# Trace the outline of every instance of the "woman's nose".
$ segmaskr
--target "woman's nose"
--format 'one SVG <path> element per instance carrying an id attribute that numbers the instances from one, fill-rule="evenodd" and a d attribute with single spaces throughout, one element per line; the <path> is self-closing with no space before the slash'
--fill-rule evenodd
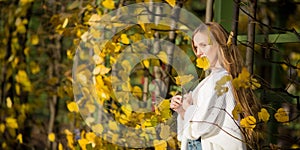
<path id="1" fill-rule="evenodd" d="M 197 48 L 196 52 L 196 56 L 199 57 L 200 57 L 204 54 L 203 53 L 200 49 L 201 48 Z"/>

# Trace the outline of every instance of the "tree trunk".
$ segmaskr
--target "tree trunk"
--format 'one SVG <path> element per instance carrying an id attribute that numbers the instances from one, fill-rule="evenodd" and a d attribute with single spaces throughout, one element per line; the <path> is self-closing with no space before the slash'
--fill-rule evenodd
<path id="1" fill-rule="evenodd" d="M 213 18 L 213 6 L 214 0 L 207 0 L 206 5 L 206 11 L 205 22 L 211 22 Z"/>
<path id="2" fill-rule="evenodd" d="M 250 12 L 249 14 L 253 17 L 248 16 L 248 36 L 247 34 L 248 41 L 246 55 L 246 66 L 248 70 L 252 75 L 253 71 L 253 67 L 254 57 L 254 53 L 255 35 L 255 24 L 256 14 L 257 0 L 251 0 L 249 4 L 250 9 L 249 12 Z"/>
<path id="3" fill-rule="evenodd" d="M 237 45 L 237 40 L 238 30 L 239 14 L 239 6 L 240 0 L 234 0 L 234 9 L 233 16 L 232 27 L 232 31 L 234 34 L 232 40 L 232 44 Z"/>

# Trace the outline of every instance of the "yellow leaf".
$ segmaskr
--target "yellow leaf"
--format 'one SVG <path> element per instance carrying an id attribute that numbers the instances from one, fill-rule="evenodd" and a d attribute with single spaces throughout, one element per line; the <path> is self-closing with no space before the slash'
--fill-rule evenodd
<path id="1" fill-rule="evenodd" d="M 68 20 L 69 22 L 68 18 L 66 18 L 63 23 L 62 28 L 65 28 L 68 24 Z"/>
<path id="2" fill-rule="evenodd" d="M 218 96 L 220 96 L 228 91 L 229 88 L 225 86 L 226 82 L 230 81 L 231 80 L 231 76 L 230 75 L 226 75 L 221 78 L 221 79 L 216 82 L 216 85 L 214 89 L 216 90 Z"/>
<path id="3" fill-rule="evenodd" d="M 161 51 L 157 54 L 158 57 L 163 63 L 168 64 L 168 57 L 166 53 L 167 52 Z"/>
<path id="4" fill-rule="evenodd" d="M 33 75 L 34 74 L 39 73 L 40 72 L 40 68 L 38 64 L 36 62 L 32 61 L 30 63 L 30 69 Z"/>
<path id="5" fill-rule="evenodd" d="M 129 73 L 127 72 L 131 71 L 131 66 L 129 61 L 127 60 L 125 60 L 121 62 L 121 65 L 126 73 Z"/>
<path id="6" fill-rule="evenodd" d="M 20 95 L 20 85 L 18 84 L 15 85 L 16 94 L 19 95 Z"/>
<path id="7" fill-rule="evenodd" d="M 20 132 L 17 136 L 17 139 L 21 145 L 23 142 L 22 134 Z"/>
<path id="8" fill-rule="evenodd" d="M 8 108 L 11 108 L 12 106 L 12 101 L 10 97 L 7 97 L 6 100 L 6 104 Z"/>
<path id="9" fill-rule="evenodd" d="M 210 66 L 210 64 L 208 58 L 206 56 L 202 56 L 202 57 L 196 59 L 196 66 L 203 69 L 203 70 L 207 70 Z"/>
<path id="10" fill-rule="evenodd" d="M 240 121 L 240 123 L 241 127 L 246 128 L 251 130 L 255 128 L 256 124 L 256 119 L 252 116 L 248 116 L 244 118 Z"/>
<path id="11" fill-rule="evenodd" d="M 5 125 L 6 124 L 2 123 L 0 125 L 0 133 L 4 133 L 5 129 Z"/>
<path id="12" fill-rule="evenodd" d="M 229 48 L 232 44 L 232 39 L 234 34 L 233 31 L 231 31 L 227 41 L 227 45 Z"/>
<path id="13" fill-rule="evenodd" d="M 261 85 L 255 78 L 251 78 L 251 88 L 254 90 L 260 87 Z"/>
<path id="14" fill-rule="evenodd" d="M 67 104 L 67 107 L 70 112 L 79 112 L 79 109 L 76 103 L 75 102 L 71 102 Z"/>
<path id="15" fill-rule="evenodd" d="M 267 122 L 269 119 L 270 115 L 266 109 L 264 108 L 263 107 L 259 113 L 258 111 L 258 116 L 259 120 L 261 120 L 265 122 Z"/>
<path id="16" fill-rule="evenodd" d="M 119 130 L 117 123 L 118 122 L 112 121 L 110 120 L 108 125 L 111 130 L 115 131 Z"/>
<path id="17" fill-rule="evenodd" d="M 28 47 L 27 46 L 24 50 L 24 53 L 27 57 L 29 54 L 30 49 Z"/>
<path id="18" fill-rule="evenodd" d="M 153 142 L 155 149 L 156 150 L 166 150 L 167 149 L 167 145 L 166 141 L 162 140 L 154 140 Z"/>
<path id="19" fill-rule="evenodd" d="M 3 142 L 2 144 L 2 148 L 5 149 L 7 149 L 7 145 L 6 142 Z"/>
<path id="20" fill-rule="evenodd" d="M 20 0 L 21 4 L 23 5 L 29 3 L 34 1 L 32 0 Z"/>
<path id="21" fill-rule="evenodd" d="M 55 140 L 55 133 L 51 133 L 49 134 L 48 135 L 48 139 L 50 142 L 54 142 Z"/>
<path id="22" fill-rule="evenodd" d="M 176 0 L 166 0 L 167 3 L 173 7 L 175 7 L 176 3 Z"/>
<path id="23" fill-rule="evenodd" d="M 104 59 L 98 55 L 96 53 L 93 57 L 93 59 L 96 65 L 98 65 L 104 62 Z"/>
<path id="24" fill-rule="evenodd" d="M 170 91 L 169 93 L 171 96 L 175 96 L 177 93 L 177 91 Z"/>
<path id="25" fill-rule="evenodd" d="M 238 103 L 234 108 L 232 111 L 233 118 L 236 120 L 239 120 L 239 114 L 242 113 L 242 107 L 240 103 Z"/>
<path id="26" fill-rule="evenodd" d="M 62 143 L 59 142 L 58 149 L 59 150 L 63 150 L 63 147 Z"/>
<path id="27" fill-rule="evenodd" d="M 138 86 L 134 86 L 132 89 L 132 95 L 136 96 L 137 98 L 141 99 L 143 95 L 143 93 L 142 89 Z"/>
<path id="28" fill-rule="evenodd" d="M 31 44 L 33 45 L 37 45 L 39 43 L 39 39 L 38 35 L 32 35 L 31 38 Z"/>
<path id="29" fill-rule="evenodd" d="M 144 66 L 147 68 L 149 68 L 150 63 L 149 60 L 145 59 L 147 60 L 144 60 L 142 61 Z"/>
<path id="30" fill-rule="evenodd" d="M 11 117 L 7 117 L 6 120 L 6 126 L 9 128 L 17 129 L 18 128 L 18 124 L 16 119 Z"/>
<path id="31" fill-rule="evenodd" d="M 23 70 L 19 70 L 17 75 L 16 76 L 15 75 L 16 81 L 24 86 L 24 90 L 27 91 L 31 91 L 31 83 L 27 75 L 26 71 Z"/>
<path id="32" fill-rule="evenodd" d="M 131 106 L 128 104 L 124 105 L 123 106 L 122 104 L 121 109 L 124 113 L 125 115 L 129 117 L 130 115 L 131 117 L 132 110 Z"/>
<path id="33" fill-rule="evenodd" d="M 275 118 L 278 122 L 285 123 L 289 121 L 289 117 L 287 112 L 286 112 L 284 108 L 279 108 L 275 114 L 274 115 Z"/>
<path id="34" fill-rule="evenodd" d="M 130 41 L 126 34 L 121 34 L 120 41 L 121 43 L 125 44 L 129 44 L 130 42 Z"/>
<path id="35" fill-rule="evenodd" d="M 90 113 L 94 113 L 96 109 L 95 105 L 91 104 L 87 103 L 89 104 L 85 104 L 87 105 L 85 106 L 88 110 Z"/>
<path id="36" fill-rule="evenodd" d="M 161 124 L 161 126 L 160 137 L 165 140 L 166 140 L 171 136 L 170 132 L 171 134 L 170 127 L 171 126 Z"/>
<path id="37" fill-rule="evenodd" d="M 97 133 L 100 134 L 103 132 L 103 126 L 101 124 L 97 124 L 93 126 L 92 125 L 92 130 Z"/>
<path id="38" fill-rule="evenodd" d="M 96 137 L 96 134 L 93 132 L 90 132 L 86 133 L 86 139 L 90 142 L 94 142 Z"/>
<path id="39" fill-rule="evenodd" d="M 184 75 L 175 77 L 175 81 L 177 85 L 183 85 L 189 82 L 193 79 L 194 79 L 194 76 L 190 74 L 188 75 Z"/>
<path id="40" fill-rule="evenodd" d="M 72 149 L 74 149 L 73 143 L 74 145 L 73 133 L 71 132 L 67 129 L 65 129 L 64 132 L 66 135 L 67 140 L 68 144 L 68 147 Z"/>
<path id="41" fill-rule="evenodd" d="M 88 22 L 89 25 L 92 26 L 96 25 L 97 24 L 97 20 L 98 22 L 101 18 L 100 15 L 96 14 L 93 14 L 90 18 Z"/>
<path id="42" fill-rule="evenodd" d="M 102 4 L 105 8 L 110 9 L 114 9 L 115 7 L 115 2 L 112 0 L 104 0 Z"/>
<path id="43" fill-rule="evenodd" d="M 86 150 L 86 146 L 88 143 L 89 142 L 85 139 L 79 139 L 78 142 L 82 150 Z"/>
<path id="44" fill-rule="evenodd" d="M 166 100 L 161 101 L 158 106 L 158 107 L 160 110 L 164 110 L 167 109 L 167 111 L 170 107 L 170 100 L 164 99 Z"/>
<path id="45" fill-rule="evenodd" d="M 95 67 L 93 71 L 93 75 L 99 75 L 97 74 L 104 75 L 106 74 L 112 69 L 108 68 L 107 68 L 103 65 L 99 65 Z"/>

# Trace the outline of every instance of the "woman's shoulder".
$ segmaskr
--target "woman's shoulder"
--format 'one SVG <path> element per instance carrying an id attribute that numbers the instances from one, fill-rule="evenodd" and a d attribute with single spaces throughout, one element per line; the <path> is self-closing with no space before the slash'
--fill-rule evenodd
<path id="1" fill-rule="evenodd" d="M 216 79 L 221 78 L 226 75 L 229 75 L 229 72 L 224 68 L 213 68 L 211 71 L 210 76 L 213 76 L 213 79 Z"/>

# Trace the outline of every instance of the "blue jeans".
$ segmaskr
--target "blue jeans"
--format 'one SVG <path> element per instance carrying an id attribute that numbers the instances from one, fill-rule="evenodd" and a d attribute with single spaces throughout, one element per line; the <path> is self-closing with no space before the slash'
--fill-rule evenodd
<path id="1" fill-rule="evenodd" d="M 187 143 L 188 141 L 188 150 L 202 150 L 201 140 L 200 139 L 196 140 L 192 140 L 188 139 Z"/>

